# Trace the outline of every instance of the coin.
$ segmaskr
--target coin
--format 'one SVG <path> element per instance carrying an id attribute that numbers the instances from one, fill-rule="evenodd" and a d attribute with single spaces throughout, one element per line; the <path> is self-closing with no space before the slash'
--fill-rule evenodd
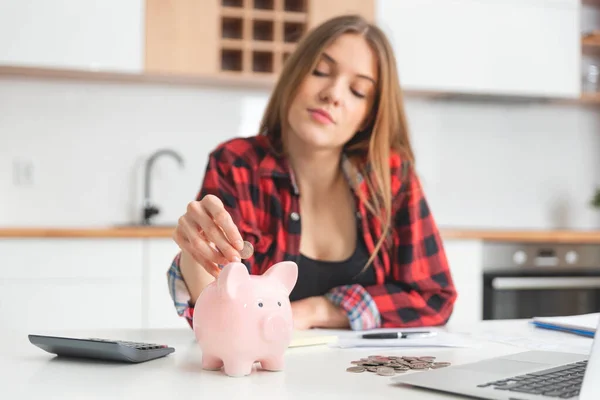
<path id="1" fill-rule="evenodd" d="M 242 259 L 246 259 L 250 258 L 253 254 L 254 249 L 251 243 L 247 241 L 244 241 L 244 246 L 242 250 L 240 252 L 240 256 Z"/>
<path id="2" fill-rule="evenodd" d="M 377 374 L 383 376 L 391 376 L 395 374 L 395 372 L 393 368 L 387 367 L 379 367 L 377 370 Z"/>
<path id="3" fill-rule="evenodd" d="M 352 367 L 348 367 L 346 370 L 346 371 L 354 373 L 360 373 L 365 371 L 365 368 L 360 366 L 354 366 Z"/>

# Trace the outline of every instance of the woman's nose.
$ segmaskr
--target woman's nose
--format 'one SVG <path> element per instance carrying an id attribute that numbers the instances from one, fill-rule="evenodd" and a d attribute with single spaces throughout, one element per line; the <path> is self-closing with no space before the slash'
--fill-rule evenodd
<path id="1" fill-rule="evenodd" d="M 320 96 L 322 101 L 336 105 L 338 105 L 341 97 L 340 84 L 336 82 L 333 82 L 325 87 L 321 92 Z"/>

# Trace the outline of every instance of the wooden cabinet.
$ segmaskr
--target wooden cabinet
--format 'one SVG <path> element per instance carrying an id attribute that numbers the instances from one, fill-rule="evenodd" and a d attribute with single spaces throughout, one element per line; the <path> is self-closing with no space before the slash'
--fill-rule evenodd
<path id="1" fill-rule="evenodd" d="M 294 49 L 299 39 L 311 28 L 328 18 L 347 12 L 359 13 L 374 21 L 374 0 L 206 0 L 200 2 L 195 0 L 146 0 L 146 35 L 145 70 L 150 73 L 195 76 L 211 75 L 236 77 L 243 76 L 272 76 L 278 73 L 287 57 Z"/>
<path id="2" fill-rule="evenodd" d="M 16 1 L 0 1 L 0 66 L 45 68 L 56 69 L 113 72 L 138 73 L 143 72 L 143 18 L 144 0 L 102 0 L 64 0 L 56 1 L 34 0 L 20 0 Z"/>
<path id="3" fill-rule="evenodd" d="M 389 35 L 396 53 L 401 83 L 405 89 L 458 93 L 535 96 L 565 98 L 577 98 L 580 94 L 580 7 L 579 0 L 457 0 L 451 1 L 429 0 L 377 0 L 377 21 Z"/>

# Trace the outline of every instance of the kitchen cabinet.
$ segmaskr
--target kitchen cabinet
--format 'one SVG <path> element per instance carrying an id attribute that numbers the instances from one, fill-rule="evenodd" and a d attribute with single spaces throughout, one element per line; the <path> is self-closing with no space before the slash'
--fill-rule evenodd
<path id="1" fill-rule="evenodd" d="M 179 316 L 176 311 L 168 289 L 167 273 L 173 259 L 180 249 L 175 242 L 169 238 L 152 238 L 146 240 L 145 245 L 144 260 L 145 269 L 144 278 L 144 291 L 146 294 L 144 304 L 146 304 L 143 321 L 144 327 L 165 329 L 170 328 L 190 328 L 185 318 Z"/>
<path id="2" fill-rule="evenodd" d="M 482 321 L 483 284 L 482 286 L 482 242 L 474 240 L 445 240 L 444 246 L 453 278 L 458 294 L 453 313 L 448 324 L 455 327 L 465 326 Z"/>
<path id="3" fill-rule="evenodd" d="M 143 240 L 139 239 L 41 238 L 0 239 L 0 330 L 32 331 L 37 330 L 79 328 L 83 329 L 122 328 L 142 328 L 142 310 Z"/>
<path id="4" fill-rule="evenodd" d="M 0 2 L 0 65 L 75 70 L 140 73 L 143 69 L 144 33 L 143 29 L 145 0 L 99 0 L 20 0 Z"/>
<path id="5" fill-rule="evenodd" d="M 299 39 L 310 29 L 325 19 L 348 12 L 358 13 L 374 21 L 376 0 L 204 0 L 200 2 L 193 0 L 147 0 L 145 26 L 146 43 L 145 54 L 145 72 L 152 74 L 190 76 L 253 77 L 271 77 L 278 73 L 289 54 L 293 51 Z"/>
<path id="6" fill-rule="evenodd" d="M 581 58 L 580 17 L 581 6 L 579 0 L 377 0 L 376 19 L 385 32 L 389 35 L 396 53 L 401 83 L 404 89 L 479 94 L 533 96 L 564 98 L 577 98 L 580 94 L 580 62 Z"/>

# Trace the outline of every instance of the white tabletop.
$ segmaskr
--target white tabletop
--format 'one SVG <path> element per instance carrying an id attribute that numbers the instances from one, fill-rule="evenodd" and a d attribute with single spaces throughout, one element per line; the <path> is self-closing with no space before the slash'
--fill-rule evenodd
<path id="1" fill-rule="evenodd" d="M 40 332 L 36 333 L 78 337 L 95 337 L 168 344 L 176 348 L 175 353 L 163 358 L 139 364 L 120 364 L 58 358 L 30 344 L 26 334 L 1 334 L 3 341 L 0 351 L 0 398 L 5 399 L 164 399 L 304 399 L 313 394 L 326 399 L 407 398 L 417 400 L 440 399 L 455 399 L 459 397 L 406 388 L 392 383 L 390 378 L 367 372 L 356 374 L 345 371 L 353 360 L 372 355 L 436 356 L 438 361 L 449 361 L 455 365 L 527 350 L 527 348 L 544 348 L 585 353 L 589 351 L 592 339 L 534 328 L 526 321 L 491 321 L 460 329 L 445 328 L 449 332 L 469 335 L 471 346 L 464 348 L 332 348 L 326 345 L 287 349 L 285 371 L 271 372 L 255 369 L 250 376 L 238 378 L 228 377 L 221 372 L 202 370 L 200 366 L 201 354 L 189 329 L 173 330 L 119 330 Z M 427 373 L 427 371 L 412 371 L 406 373 Z M 514 344 L 503 343 L 506 339 Z"/>

